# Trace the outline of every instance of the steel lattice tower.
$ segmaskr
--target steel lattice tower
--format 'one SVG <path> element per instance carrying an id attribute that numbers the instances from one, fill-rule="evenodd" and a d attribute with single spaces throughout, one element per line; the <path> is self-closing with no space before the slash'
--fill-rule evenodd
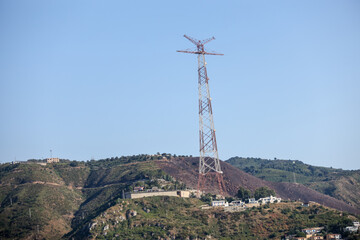
<path id="1" fill-rule="evenodd" d="M 224 55 L 218 53 L 206 52 L 204 48 L 205 44 L 215 39 L 214 37 L 200 41 L 185 35 L 183 36 L 196 45 L 197 49 L 194 51 L 189 50 L 179 51 L 177 52 L 189 53 L 198 55 L 198 81 L 199 103 L 199 130 L 200 150 L 199 169 L 198 194 L 204 188 L 206 177 L 215 175 L 219 186 L 220 193 L 223 194 L 224 186 L 223 177 L 219 160 L 218 153 L 215 130 L 214 126 L 213 115 L 209 86 L 209 80 L 206 67 L 205 55 Z"/>

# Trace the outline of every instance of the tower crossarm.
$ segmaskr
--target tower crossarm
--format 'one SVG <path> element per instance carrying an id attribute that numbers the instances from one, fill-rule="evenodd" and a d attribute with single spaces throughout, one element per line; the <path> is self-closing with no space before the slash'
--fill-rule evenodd
<path id="1" fill-rule="evenodd" d="M 181 50 L 177 50 L 177 52 L 188 53 L 193 54 L 197 54 L 212 55 L 218 55 L 223 56 L 224 54 L 212 52 L 208 52 L 194 51 Z"/>
<path id="2" fill-rule="evenodd" d="M 183 36 L 194 44 L 196 45 L 201 44 L 201 41 L 186 35 Z"/>
<path id="3" fill-rule="evenodd" d="M 202 45 L 204 45 L 213 40 L 215 40 L 215 37 L 211 37 L 211 38 L 206 39 L 202 41 L 201 40 Z"/>
<path id="4" fill-rule="evenodd" d="M 195 51 L 185 50 L 178 50 L 177 52 L 189 53 L 194 54 L 212 55 L 222 55 L 224 54 L 213 52 L 209 52 L 205 51 L 204 45 L 215 39 L 214 37 L 209 38 L 204 40 L 198 40 L 189 36 L 185 35 L 183 36 L 186 38 L 195 45 L 196 45 L 196 49 Z"/>

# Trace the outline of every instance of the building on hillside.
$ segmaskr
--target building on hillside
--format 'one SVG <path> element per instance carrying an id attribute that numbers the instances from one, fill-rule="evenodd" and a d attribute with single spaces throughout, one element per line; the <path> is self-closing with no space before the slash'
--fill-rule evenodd
<path id="1" fill-rule="evenodd" d="M 308 239 L 311 240 L 322 240 L 325 238 L 322 236 L 317 236 L 319 235 L 315 236 L 312 236 Z"/>
<path id="2" fill-rule="evenodd" d="M 180 190 L 182 191 L 152 191 L 146 192 L 148 191 L 132 192 L 126 192 L 125 194 L 125 198 L 128 199 L 134 199 L 148 197 L 159 196 L 163 196 L 182 197 L 186 198 L 190 197 L 190 195 L 191 191 L 185 190 L 186 191 Z"/>
<path id="3" fill-rule="evenodd" d="M 360 226 L 359 222 L 355 222 L 354 220 L 353 225 L 354 226 L 348 226 L 344 228 L 345 233 L 346 232 L 355 233 L 358 231 Z"/>
<path id="4" fill-rule="evenodd" d="M 229 202 L 229 206 L 243 206 L 245 203 L 240 200 L 237 200 L 233 201 L 230 203 Z"/>
<path id="5" fill-rule="evenodd" d="M 278 198 L 270 195 L 269 197 L 261 198 L 257 201 L 260 203 L 265 203 L 263 204 L 268 203 L 281 202 L 281 198 Z"/>
<path id="6" fill-rule="evenodd" d="M 326 240 L 337 240 L 342 239 L 342 236 L 339 234 L 327 234 L 326 236 Z"/>
<path id="7" fill-rule="evenodd" d="M 134 192 L 144 191 L 144 186 L 136 186 L 138 187 L 134 187 Z"/>
<path id="8" fill-rule="evenodd" d="M 316 227 L 314 228 L 310 228 L 302 229 L 302 233 L 303 232 L 305 233 L 307 238 L 309 238 L 314 235 L 321 232 L 321 230 L 325 229 L 322 227 Z"/>
<path id="9" fill-rule="evenodd" d="M 345 233 L 346 232 L 355 233 L 358 231 L 358 227 L 354 226 L 348 226 L 344 228 Z"/>
<path id="10" fill-rule="evenodd" d="M 249 198 L 248 201 L 249 204 L 257 204 L 258 202 L 258 201 L 254 199 L 256 198 Z"/>
<path id="11" fill-rule="evenodd" d="M 229 206 L 228 202 L 225 201 L 227 200 L 215 200 L 217 201 L 212 201 L 212 206 L 216 207 L 219 206 L 225 206 L 225 207 Z"/>
<path id="12" fill-rule="evenodd" d="M 181 190 L 179 191 L 178 189 L 177 194 L 181 197 L 186 198 L 190 198 L 192 194 L 193 198 L 194 197 L 196 196 L 197 190 Z"/>
<path id="13" fill-rule="evenodd" d="M 47 158 L 46 161 L 48 163 L 59 163 L 60 159 L 59 161 L 59 158 Z"/>
<path id="14" fill-rule="evenodd" d="M 248 201 L 249 202 L 245 204 L 245 207 L 248 208 L 256 207 L 260 206 L 259 202 L 256 200 L 254 199 L 256 198 L 249 198 Z"/>

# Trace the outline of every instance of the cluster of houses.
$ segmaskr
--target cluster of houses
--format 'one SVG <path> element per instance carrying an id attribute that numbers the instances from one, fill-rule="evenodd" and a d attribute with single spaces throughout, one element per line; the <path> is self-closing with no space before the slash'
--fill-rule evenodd
<path id="1" fill-rule="evenodd" d="M 279 198 L 272 196 L 268 196 L 268 197 L 257 199 L 259 200 L 255 200 L 255 198 L 251 198 L 244 202 L 240 200 L 236 200 L 229 203 L 225 200 L 216 200 L 212 201 L 212 206 L 215 207 L 227 207 L 232 206 L 247 207 L 260 206 L 260 204 L 274 203 L 281 202 L 281 198 Z"/>
<path id="2" fill-rule="evenodd" d="M 162 189 L 155 187 L 146 190 L 144 186 L 138 186 L 134 187 L 133 191 L 125 193 L 125 198 L 130 198 L 130 199 L 147 197 L 158 196 L 166 196 L 183 197 L 188 198 L 192 195 L 195 195 L 196 190 L 188 190 L 166 191 Z M 249 198 L 244 202 L 240 200 L 236 200 L 229 203 L 225 199 L 212 201 L 211 206 L 214 207 L 223 207 L 226 209 L 231 207 L 236 208 L 244 209 L 259 206 L 262 204 L 273 203 L 280 203 L 282 199 L 272 196 L 257 199 L 253 198 Z M 294 235 L 289 235 L 282 238 L 285 240 L 337 240 L 342 239 L 341 234 L 327 234 L 325 235 L 322 233 L 323 227 L 316 227 L 312 228 L 301 229 L 305 235 L 305 237 L 297 237 Z M 359 230 L 360 226 L 359 222 L 353 222 L 353 226 L 348 226 L 344 228 L 344 232 L 357 233 Z M 309 202 L 303 205 L 308 206 Z"/>
<path id="3" fill-rule="evenodd" d="M 292 235 L 286 236 L 282 239 L 285 240 L 338 240 L 342 239 L 342 235 L 340 234 L 325 234 L 325 235 L 321 233 L 324 228 L 322 227 L 313 227 L 315 228 L 310 228 L 302 229 L 302 231 L 307 236 L 303 237 L 297 237 Z M 359 230 L 360 225 L 359 222 L 353 222 L 353 226 L 349 226 L 345 228 L 344 229 L 345 232 L 357 233 Z"/>
<path id="4" fill-rule="evenodd" d="M 353 222 L 353 226 L 349 226 L 345 227 L 344 231 L 347 232 L 353 233 L 357 233 L 358 232 L 360 227 L 360 223 L 358 222 Z"/>
<path id="5" fill-rule="evenodd" d="M 329 240 L 338 239 L 342 239 L 340 234 L 328 234 L 324 236 L 320 234 L 321 232 L 324 228 L 322 227 L 313 227 L 315 228 L 310 228 L 302 229 L 302 232 L 306 235 L 303 237 L 297 237 L 294 235 L 289 235 L 284 237 L 283 240 L 325 240 L 323 239 Z"/>
<path id="6" fill-rule="evenodd" d="M 59 163 L 60 161 L 60 159 L 58 158 L 47 158 L 45 162 L 41 160 L 33 161 L 27 160 L 29 161 L 12 161 L 11 163 L 12 165 L 20 163 L 21 164 L 32 164 L 36 163 L 34 164 L 44 165 L 44 166 L 48 163 Z M 1 164 L 9 164 L 7 163 L 0 163 Z"/>

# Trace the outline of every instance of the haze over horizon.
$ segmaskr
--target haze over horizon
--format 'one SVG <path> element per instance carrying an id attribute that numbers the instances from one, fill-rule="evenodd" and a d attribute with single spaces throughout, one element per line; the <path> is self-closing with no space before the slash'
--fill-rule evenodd
<path id="1" fill-rule="evenodd" d="M 299 160 L 312 165 L 348 169 L 360 169 L 360 2 L 355 0 L 343 1 L 252 1 L 229 1 L 225 3 L 216 1 L 147 2 L 91 1 L 21 1 L 0 1 L 0 150 L 0 162 L 48 157 L 52 148 L 53 156 L 74 160 L 100 159 L 115 156 L 162 152 L 198 156 L 198 119 L 197 64 L 196 56 L 175 51 L 194 47 L 183 35 L 201 39 L 215 36 L 216 40 L 207 44 L 207 49 L 221 53 L 225 56 L 206 56 L 220 159 L 224 160 L 236 156 Z"/>

